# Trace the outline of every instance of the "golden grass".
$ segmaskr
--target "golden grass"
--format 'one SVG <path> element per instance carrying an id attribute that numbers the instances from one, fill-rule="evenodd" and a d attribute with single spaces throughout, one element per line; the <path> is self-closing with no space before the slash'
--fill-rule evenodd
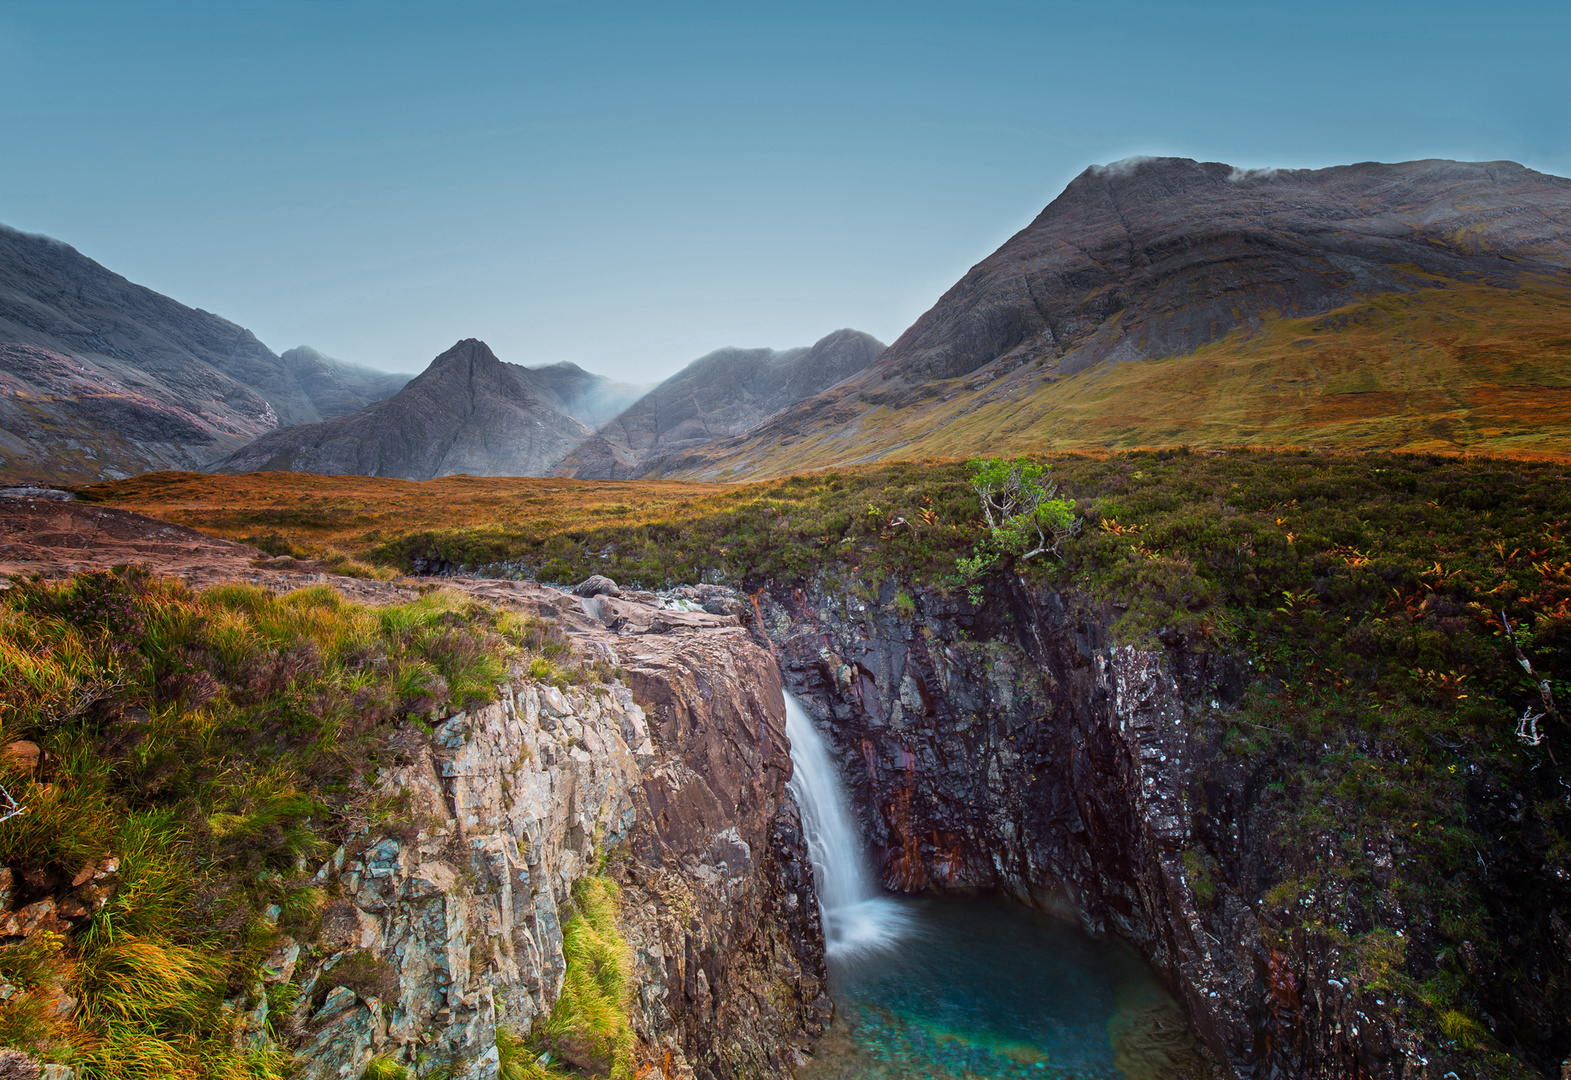
<path id="1" fill-rule="evenodd" d="M 1462 284 L 1380 295 L 1310 318 L 1275 318 L 1258 329 L 1244 328 L 1186 355 L 1102 365 L 1057 381 L 1045 368 L 1024 369 L 1005 380 L 977 384 L 975 375 L 936 385 L 937 394 L 906 408 L 884 405 L 852 414 L 830 408 L 803 437 L 776 444 L 761 438 L 678 475 L 733 480 L 778 476 L 848 461 L 1174 446 L 1318 447 L 1452 452 L 1469 451 L 1547 458 L 1571 456 L 1571 291 L 1561 282 L 1540 281 L 1512 290 Z"/>
<path id="2" fill-rule="evenodd" d="M 80 488 L 83 499 L 135 511 L 231 540 L 255 539 L 273 532 L 306 546 L 346 551 L 365 551 L 380 541 L 419 530 L 478 526 L 553 530 L 612 522 L 631 525 L 682 518 L 735 491 L 738 485 L 663 481 L 583 481 L 575 479 L 453 476 L 426 481 L 271 472 L 233 476 L 180 472 L 160 472 Z"/>

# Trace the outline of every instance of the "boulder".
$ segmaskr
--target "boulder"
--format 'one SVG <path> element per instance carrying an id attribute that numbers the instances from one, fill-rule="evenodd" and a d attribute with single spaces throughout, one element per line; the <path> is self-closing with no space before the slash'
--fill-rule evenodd
<path id="1" fill-rule="evenodd" d="M 581 582 L 573 589 L 575 595 L 586 598 L 602 595 L 617 597 L 621 596 L 621 590 L 615 581 L 603 575 L 592 575 Z"/>

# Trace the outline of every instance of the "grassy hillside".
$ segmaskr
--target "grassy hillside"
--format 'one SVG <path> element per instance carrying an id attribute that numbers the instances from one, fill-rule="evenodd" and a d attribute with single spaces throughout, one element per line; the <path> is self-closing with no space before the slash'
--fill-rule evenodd
<path id="1" fill-rule="evenodd" d="M 1271 318 L 1183 356 L 1105 364 L 1059 380 L 1032 366 L 1000 378 L 986 368 L 970 376 L 858 397 L 852 389 L 802 412 L 790 424 L 707 449 L 703 460 L 671 473 L 672 477 L 734 480 L 774 476 L 854 461 L 1136 447 L 1252 445 L 1563 456 L 1571 453 L 1571 288 L 1548 280 L 1515 290 L 1449 283 L 1408 293 L 1382 294 L 1313 318 Z"/>
<path id="2" fill-rule="evenodd" d="M 24 811 L 0 823 L 0 860 L 20 906 L 53 897 L 55 909 L 21 941 L 0 946 L 0 1045 L 71 1065 L 84 1080 L 277 1077 L 292 1074 L 287 1054 L 233 1044 L 234 1001 L 250 1009 L 264 958 L 283 932 L 309 942 L 328 898 L 310 872 L 357 825 L 391 820 L 399 809 L 372 795 L 376 772 L 398 752 L 398 739 L 424 738 L 421 720 L 440 705 L 489 698 L 516 659 L 566 655 L 567 645 L 555 631 L 437 591 L 410 605 L 373 609 L 348 604 L 332 588 L 316 587 L 281 597 L 244 585 L 197 592 L 133 568 L 51 583 L 15 581 L 0 597 L 0 784 Z M 269 1030 L 286 1046 L 292 1041 L 288 1010 L 299 987 L 278 986 Z"/>

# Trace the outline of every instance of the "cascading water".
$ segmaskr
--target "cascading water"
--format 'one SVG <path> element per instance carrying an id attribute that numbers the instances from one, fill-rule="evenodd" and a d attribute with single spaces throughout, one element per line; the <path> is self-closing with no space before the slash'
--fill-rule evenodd
<path id="1" fill-rule="evenodd" d="M 837 763 L 803 708 L 787 695 L 787 728 L 794 767 L 790 788 L 799 805 L 820 902 L 831 994 L 837 1006 L 836 1018 L 796 1080 L 1124 1080 L 1179 1080 L 1197 1075 L 1191 1040 L 1180 1010 L 1127 945 L 1086 940 L 1074 929 L 1000 900 L 894 897 L 878 888 Z"/>
<path id="2" fill-rule="evenodd" d="M 794 769 L 790 787 L 798 803 L 814 871 L 828 958 L 843 961 L 884 949 L 898 941 L 911 922 L 899 903 L 883 895 L 869 868 L 866 851 L 838 769 L 817 729 L 797 701 L 786 695 L 787 729 Z"/>

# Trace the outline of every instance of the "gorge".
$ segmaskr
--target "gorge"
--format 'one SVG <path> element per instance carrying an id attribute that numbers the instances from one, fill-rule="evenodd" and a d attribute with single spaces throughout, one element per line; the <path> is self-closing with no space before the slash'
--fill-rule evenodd
<path id="1" fill-rule="evenodd" d="M 1000 896 L 1135 949 L 1187 1014 L 1190 1036 L 1154 1012 L 1145 1042 L 1182 1076 L 1196 1053 L 1223 1076 L 1551 1077 L 1570 1051 L 1571 1021 L 1558 990 L 1568 976 L 1562 770 L 1515 720 L 1536 707 L 1511 648 L 1558 681 L 1571 588 L 1563 529 L 1571 506 L 1558 463 L 1238 450 L 1218 455 L 1170 451 L 1051 459 L 1053 474 L 1087 524 L 1056 559 L 995 570 L 967 587 L 954 568 L 978 543 L 976 498 L 959 463 L 869 466 L 714 492 L 663 488 L 658 507 L 580 506 L 580 481 L 471 483 L 442 497 L 453 524 L 354 543 L 330 514 L 392 530 L 377 501 L 398 481 L 324 483 L 319 527 L 280 507 L 266 478 L 153 477 L 87 490 L 98 505 L 142 506 L 222 536 L 272 529 L 298 552 L 330 541 L 490 601 L 505 602 L 517 577 L 576 582 L 603 573 L 623 583 L 623 596 L 594 595 L 576 616 L 615 650 L 679 644 L 697 620 L 740 621 L 814 721 L 843 772 L 878 885 L 900 893 L 930 893 L 937 922 L 976 895 Z M 468 497 L 488 516 L 495 500 L 540 500 L 550 523 L 522 514 L 482 532 L 470 525 Z M 740 932 L 720 955 L 744 963 L 752 945 Z M 704 581 L 664 587 L 658 609 L 639 582 Z M 778 862 L 805 880 L 806 851 Z M 798 969 L 834 977 L 799 950 Z M 794 903 L 815 912 L 816 900 L 793 885 Z M 297 555 L 263 563 L 309 568 Z"/>

